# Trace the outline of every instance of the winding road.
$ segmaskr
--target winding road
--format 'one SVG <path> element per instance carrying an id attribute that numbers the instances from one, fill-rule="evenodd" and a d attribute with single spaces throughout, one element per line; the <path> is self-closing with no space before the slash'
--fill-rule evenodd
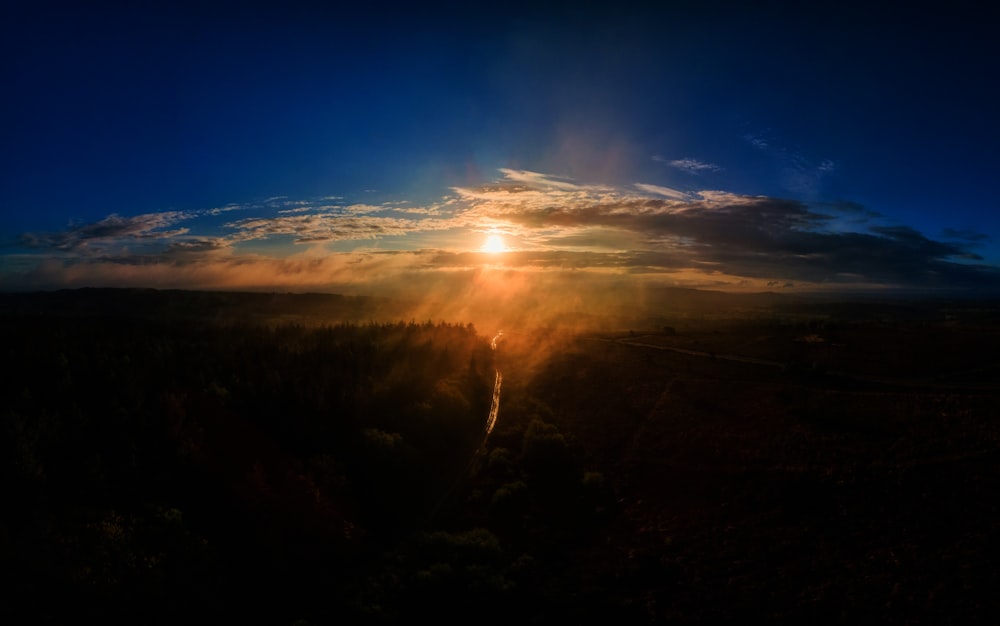
<path id="1" fill-rule="evenodd" d="M 479 447 L 478 453 L 486 443 L 486 440 L 494 427 L 498 416 L 500 401 L 500 396 L 502 381 L 502 374 L 499 369 L 496 369 L 495 382 L 493 392 L 491 407 L 486 423 L 484 431 L 484 437 Z M 491 348 L 495 351 L 497 347 L 497 343 L 503 334 L 500 330 L 493 338 L 491 342 Z"/>
<path id="2" fill-rule="evenodd" d="M 490 410 L 484 425 L 482 438 L 470 457 L 468 462 L 463 471 L 458 474 L 454 483 L 441 499 L 430 511 L 427 520 L 432 519 L 440 508 L 456 489 L 470 474 L 476 462 L 481 456 L 485 450 L 487 441 L 498 419 L 502 381 L 502 374 L 498 368 L 495 371 L 495 379 Z M 495 351 L 497 347 L 497 343 L 503 334 L 500 330 L 491 340 L 491 348 Z"/>

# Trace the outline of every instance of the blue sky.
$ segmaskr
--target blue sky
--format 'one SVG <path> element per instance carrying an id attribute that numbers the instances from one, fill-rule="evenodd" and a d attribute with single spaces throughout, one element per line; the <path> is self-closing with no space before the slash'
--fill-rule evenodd
<path id="1" fill-rule="evenodd" d="M 528 289 L 577 291 L 583 279 L 599 284 L 689 287 L 741 291 L 998 294 L 1000 284 L 1000 203 L 994 178 L 999 168 L 1000 49 L 987 9 L 959 3 L 870 7 L 866 4 L 681 2 L 645 3 L 466 4 L 363 8 L 333 3 L 84 3 L 6 2 L 0 22 L 4 89 L 0 199 L 0 275 L 6 290 L 107 286 L 406 294 L 502 282 Z M 481 250 L 489 232 L 501 234 L 506 251 Z"/>

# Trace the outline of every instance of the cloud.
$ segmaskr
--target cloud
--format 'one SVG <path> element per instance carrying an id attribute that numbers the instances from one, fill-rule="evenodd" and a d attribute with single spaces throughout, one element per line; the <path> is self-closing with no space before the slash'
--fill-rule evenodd
<path id="1" fill-rule="evenodd" d="M 889 288 L 996 289 L 1000 274 L 973 252 L 984 235 L 952 229 L 939 241 L 905 225 L 885 224 L 879 214 L 851 201 L 817 203 L 707 189 L 690 193 L 644 182 L 625 187 L 598 185 L 526 170 L 503 169 L 495 181 L 483 185 L 451 188 L 450 193 L 427 205 L 415 206 L 403 201 L 378 205 L 283 200 L 241 206 L 248 216 L 220 223 L 216 209 L 125 216 L 116 215 L 54 233 L 24 233 L 19 243 L 31 253 L 6 260 L 0 269 L 5 285 L 93 284 L 100 281 L 207 288 L 349 289 L 409 292 L 431 289 L 488 267 L 501 268 L 506 280 L 554 281 L 557 275 L 579 288 L 581 279 L 752 290 L 778 285 L 788 289 Z M 479 253 L 482 232 L 495 228 L 506 234 L 516 250 L 498 256 Z"/>
<path id="2" fill-rule="evenodd" d="M 709 172 L 717 172 L 722 170 L 721 166 L 691 158 L 683 158 L 681 159 L 673 160 L 666 162 L 670 166 L 690 174 L 697 175 Z"/>
<path id="3" fill-rule="evenodd" d="M 814 200 L 819 197 L 819 193 L 828 178 L 836 174 L 840 167 L 836 161 L 826 158 L 816 160 L 799 150 L 782 145 L 771 136 L 768 130 L 744 135 L 744 140 L 770 159 L 776 169 L 780 185 L 787 191 L 807 199 Z"/>
<path id="4" fill-rule="evenodd" d="M 97 222 L 77 224 L 61 232 L 49 233 L 25 233 L 20 236 L 21 244 L 29 248 L 48 248 L 79 253 L 102 252 L 108 248 L 126 241 L 133 242 L 146 242 L 172 239 L 186 233 L 187 229 L 164 230 L 181 221 L 189 219 L 194 215 L 189 212 L 171 211 L 167 212 L 145 214 L 129 217 L 113 214 Z"/>
<path id="5" fill-rule="evenodd" d="M 519 182 L 537 187 L 567 190 L 575 190 L 582 189 L 580 185 L 566 178 L 524 170 L 517 170 L 505 168 L 499 170 L 509 181 Z"/>
<path id="6" fill-rule="evenodd" d="M 759 133 L 751 133 L 744 135 L 744 139 L 754 147 L 760 150 L 767 150 L 770 146 L 770 141 L 764 131 Z"/>
<path id="7" fill-rule="evenodd" d="M 203 213 L 207 215 L 220 215 L 223 213 L 240 210 L 245 210 L 250 207 L 234 203 L 225 206 L 206 209 Z"/>
<path id="8" fill-rule="evenodd" d="M 691 198 L 691 195 L 680 191 L 665 187 L 656 185 L 640 183 L 637 183 L 633 186 L 645 192 L 678 200 L 687 200 Z"/>
<path id="9" fill-rule="evenodd" d="M 838 200 L 836 201 L 826 201 L 814 202 L 812 206 L 826 208 L 832 211 L 846 215 L 848 215 L 863 219 L 873 219 L 882 217 L 882 215 L 874 211 L 859 203 L 845 200 Z"/>
<path id="10" fill-rule="evenodd" d="M 942 234 L 945 238 L 958 240 L 967 242 L 971 244 L 976 244 L 990 240 L 990 236 L 984 233 L 969 229 L 961 229 L 945 228 Z"/>
<path id="11" fill-rule="evenodd" d="M 366 216 L 364 217 L 314 214 L 307 215 L 282 216 L 274 218 L 248 218 L 228 223 L 226 226 L 237 231 L 231 239 L 242 242 L 282 235 L 294 235 L 294 243 L 311 243 L 347 240 L 359 240 L 398 235 L 403 235 L 418 228 L 416 222 L 404 219 Z"/>
<path id="12" fill-rule="evenodd" d="M 171 258 L 179 259 L 187 257 L 198 257 L 230 249 L 230 242 L 222 238 L 212 237 L 190 237 L 170 242 L 168 247 L 163 252 L 160 256 L 166 259 Z"/>
<path id="13" fill-rule="evenodd" d="M 530 241 L 536 232 L 548 246 L 572 237 L 593 244 L 599 238 L 587 236 L 597 228 L 631 233 L 637 247 L 627 255 L 615 257 L 612 265 L 654 268 L 667 272 L 714 268 L 731 277 L 819 286 L 868 284 L 874 286 L 986 286 L 1000 278 L 996 267 L 966 262 L 978 259 L 965 244 L 932 240 L 910 227 L 870 224 L 878 215 L 853 202 L 812 205 L 804 201 L 706 190 L 683 195 L 651 185 L 638 184 L 633 187 L 655 195 L 644 195 L 623 190 L 591 189 L 584 186 L 565 187 L 566 191 L 536 188 L 529 185 L 502 188 L 502 192 L 464 190 L 463 196 L 469 203 L 467 214 L 508 224 Z M 863 217 L 864 230 L 848 231 L 832 212 Z"/>

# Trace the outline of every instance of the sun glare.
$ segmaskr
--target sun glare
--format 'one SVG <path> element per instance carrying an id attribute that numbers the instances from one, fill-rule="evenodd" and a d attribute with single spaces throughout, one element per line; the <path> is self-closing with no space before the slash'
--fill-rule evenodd
<path id="1" fill-rule="evenodd" d="M 502 235 L 494 233 L 490 233 L 483 244 L 480 249 L 482 252 L 494 254 L 499 253 L 506 252 L 508 249 L 504 239 Z"/>

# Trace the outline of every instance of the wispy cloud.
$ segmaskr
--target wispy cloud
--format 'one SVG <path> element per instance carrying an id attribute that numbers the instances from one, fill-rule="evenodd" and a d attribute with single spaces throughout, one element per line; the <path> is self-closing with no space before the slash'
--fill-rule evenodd
<path id="1" fill-rule="evenodd" d="M 522 183 L 540 188 L 557 189 L 570 191 L 582 189 L 584 187 L 570 179 L 531 171 L 501 168 L 500 171 L 508 181 Z"/>
<path id="2" fill-rule="evenodd" d="M 967 242 L 971 244 L 978 244 L 990 240 L 990 236 L 981 232 L 969 229 L 963 229 L 945 228 L 942 234 L 945 238 Z"/>
<path id="3" fill-rule="evenodd" d="M 784 145 L 773 137 L 768 129 L 744 135 L 744 140 L 772 161 L 777 170 L 778 179 L 784 189 L 800 197 L 811 200 L 818 199 L 820 191 L 828 177 L 836 174 L 840 168 L 837 162 L 828 158 L 816 159 L 809 156 L 799 149 Z"/>
<path id="4" fill-rule="evenodd" d="M 192 218 L 194 214 L 190 212 L 170 211 L 169 212 L 151 213 L 128 217 L 113 214 L 99 221 L 73 225 L 64 231 L 41 233 L 24 233 L 19 237 L 23 246 L 31 248 L 48 248 L 85 254 L 89 252 L 100 253 L 110 247 L 126 242 L 135 243 L 173 239 L 186 233 L 187 229 L 168 229 L 179 222 Z"/>
<path id="5" fill-rule="evenodd" d="M 634 186 L 642 191 L 652 194 L 674 199 L 677 200 L 687 200 L 692 198 L 690 194 L 666 187 L 651 184 L 637 183 Z"/>
<path id="6" fill-rule="evenodd" d="M 696 175 L 711 172 L 718 172 L 724 169 L 717 165 L 692 158 L 683 158 L 668 161 L 664 160 L 669 166 L 689 174 Z"/>
<path id="7" fill-rule="evenodd" d="M 268 218 L 248 218 L 228 223 L 226 226 L 236 231 L 231 237 L 233 241 L 242 242 L 282 235 L 292 235 L 294 243 L 311 243 L 350 240 L 373 239 L 386 236 L 403 235 L 414 230 L 417 224 L 409 220 L 384 217 L 362 217 L 314 214 L 308 215 L 283 216 Z"/>
<path id="8" fill-rule="evenodd" d="M 220 215 L 227 212 L 243 210 L 247 210 L 249 207 L 239 204 L 233 203 L 225 206 L 206 209 L 203 213 L 207 215 Z"/>
<path id="9" fill-rule="evenodd" d="M 770 148 L 771 142 L 766 131 L 758 131 L 760 132 L 749 133 L 744 135 L 744 139 L 753 146 L 760 150 L 766 150 Z"/>

